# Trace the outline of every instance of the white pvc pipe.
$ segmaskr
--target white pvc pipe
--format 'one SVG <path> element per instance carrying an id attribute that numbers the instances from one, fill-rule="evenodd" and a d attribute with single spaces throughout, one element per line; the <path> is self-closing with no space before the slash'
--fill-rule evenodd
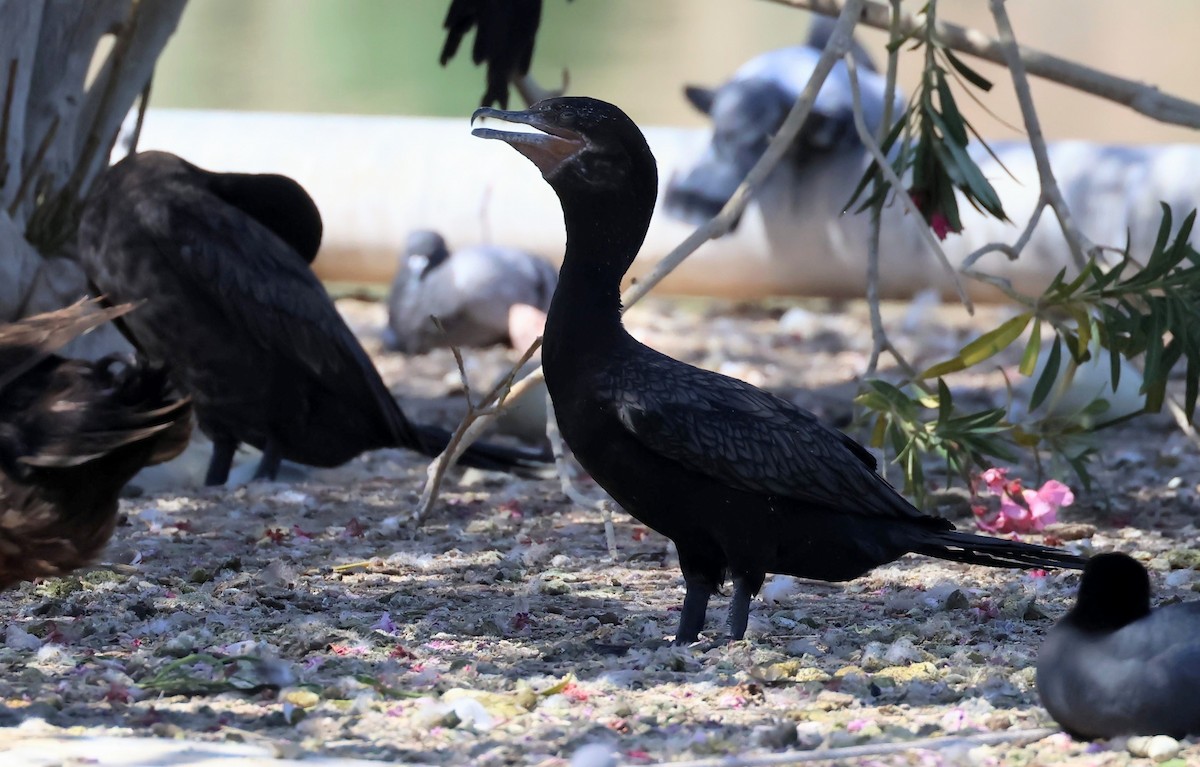
<path id="1" fill-rule="evenodd" d="M 531 164 L 505 145 L 472 137 L 468 118 L 455 119 L 203 111 L 151 109 L 138 148 L 168 150 L 211 170 L 284 173 L 297 179 L 314 196 L 325 221 L 325 242 L 315 268 L 323 279 L 375 282 L 389 281 L 408 231 L 418 227 L 440 230 L 453 247 L 486 241 L 522 248 L 559 262 L 565 240 L 559 201 Z M 849 156 L 844 163 L 832 163 L 763 207 L 752 203 L 736 233 L 705 245 L 663 284 L 667 292 L 736 297 L 779 295 L 862 296 L 865 289 L 865 217 L 837 215 L 861 171 L 861 159 Z M 901 297 L 930 286 L 950 292 L 950 277 L 919 238 L 916 223 L 895 205 L 885 214 L 883 294 Z M 644 130 L 659 163 L 660 192 L 672 175 L 692 165 L 709 141 L 707 129 L 650 128 Z M 1046 249 L 1012 264 L 996 256 L 986 264 L 1028 290 L 1038 290 L 1066 263 L 1066 253 L 1050 233 Z M 691 227 L 667 217 L 656 211 L 645 245 L 630 275 L 644 274 L 691 231 Z M 994 238 L 1016 239 L 1016 226 L 989 224 L 964 205 L 965 234 L 945 241 L 951 260 L 957 264 L 972 249 Z M 1007 206 L 1016 195 L 1009 216 L 1022 224 L 1038 188 L 1036 174 L 1012 181 L 1002 174 L 993 177 Z"/>

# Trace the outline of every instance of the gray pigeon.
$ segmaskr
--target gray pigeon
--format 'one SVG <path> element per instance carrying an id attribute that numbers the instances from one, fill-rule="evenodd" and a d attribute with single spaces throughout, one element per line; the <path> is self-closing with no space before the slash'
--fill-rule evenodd
<path id="1" fill-rule="evenodd" d="M 1151 611 L 1149 577 L 1144 567 L 1126 554 L 1111 553 L 1092 556 L 1084 570 L 1075 607 L 1049 633 L 1040 651 L 1037 666 L 1037 686 L 1042 702 L 1053 718 L 1074 738 L 1089 739 L 1133 734 L 1182 736 L 1200 732 L 1200 601 L 1173 604 Z"/>
<path id="2" fill-rule="evenodd" d="M 390 348 L 410 354 L 421 354 L 440 347 L 482 347 L 509 342 L 509 311 L 513 305 L 526 304 L 546 311 L 557 282 L 557 272 L 551 264 L 524 251 L 492 245 L 483 245 L 462 249 L 451 254 L 442 236 L 432 231 L 415 231 L 409 235 L 405 252 L 391 288 L 388 329 L 384 334 L 385 344 Z M 442 326 L 440 330 L 432 318 L 437 317 Z"/>

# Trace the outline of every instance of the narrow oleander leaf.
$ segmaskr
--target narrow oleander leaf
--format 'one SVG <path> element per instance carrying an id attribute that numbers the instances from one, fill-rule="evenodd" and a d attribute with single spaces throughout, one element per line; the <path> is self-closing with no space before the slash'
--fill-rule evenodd
<path id="1" fill-rule="evenodd" d="M 935 364 L 918 374 L 918 379 L 925 380 L 932 378 L 939 378 L 946 375 L 966 369 L 967 365 L 963 360 L 961 356 L 957 356 Z"/>
<path id="2" fill-rule="evenodd" d="M 1034 322 L 1029 341 L 1026 347 L 1019 366 L 1019 371 L 1022 375 L 1027 377 L 1032 376 L 1035 371 L 1041 347 L 1041 335 L 1042 323 L 1040 319 Z"/>
<path id="3" fill-rule="evenodd" d="M 944 55 L 951 66 L 963 77 L 976 87 L 986 92 L 991 90 L 993 86 L 991 82 L 971 68 L 967 65 L 948 48 L 941 48 L 940 51 Z"/>
<path id="4" fill-rule="evenodd" d="M 1061 363 L 1062 349 L 1062 339 L 1057 335 L 1048 355 L 1046 365 L 1034 388 L 1029 405 L 1030 410 L 1038 409 L 1052 389 L 1056 381 Z"/>
<path id="5" fill-rule="evenodd" d="M 991 357 L 1009 346 L 1020 337 L 1033 317 L 1032 312 L 1025 312 L 1004 322 L 998 327 L 982 335 L 964 346 L 960 352 L 959 356 L 968 368 Z"/>

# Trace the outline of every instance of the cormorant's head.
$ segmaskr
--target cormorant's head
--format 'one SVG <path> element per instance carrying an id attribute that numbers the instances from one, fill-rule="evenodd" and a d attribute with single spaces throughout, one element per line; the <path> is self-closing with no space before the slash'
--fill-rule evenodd
<path id="1" fill-rule="evenodd" d="M 1110 631 L 1118 629 L 1150 613 L 1150 582 L 1146 569 L 1134 559 L 1122 553 L 1105 553 L 1091 557 L 1084 569 L 1075 605 L 1067 619 L 1078 628 L 1095 631 Z"/>
<path id="2" fill-rule="evenodd" d="M 472 118 L 489 117 L 533 127 L 542 133 L 500 131 L 488 128 L 473 129 L 474 136 L 503 140 L 529 159 L 538 167 L 549 184 L 562 196 L 577 197 L 627 195 L 652 210 L 657 191 L 657 169 L 653 156 L 641 131 L 624 112 L 612 104 L 586 97 L 557 97 L 541 101 L 524 111 L 503 111 L 485 107 L 475 111 Z"/>
<path id="3" fill-rule="evenodd" d="M 190 166 L 197 172 L 208 178 L 210 190 L 227 203 L 238 208 L 272 231 L 311 266 L 318 253 L 323 235 L 323 223 L 317 206 L 305 189 L 296 181 L 284 175 L 270 174 L 218 173 Z"/>

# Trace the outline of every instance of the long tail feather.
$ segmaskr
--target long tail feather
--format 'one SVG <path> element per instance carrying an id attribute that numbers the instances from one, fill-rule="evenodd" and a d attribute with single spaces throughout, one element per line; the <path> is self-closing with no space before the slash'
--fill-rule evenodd
<path id="1" fill-rule="evenodd" d="M 1082 570 L 1086 562 L 1084 558 L 1056 548 L 951 530 L 932 532 L 922 546 L 913 550 L 917 553 L 942 559 L 986 566 L 1025 568 L 1045 567 Z"/>

